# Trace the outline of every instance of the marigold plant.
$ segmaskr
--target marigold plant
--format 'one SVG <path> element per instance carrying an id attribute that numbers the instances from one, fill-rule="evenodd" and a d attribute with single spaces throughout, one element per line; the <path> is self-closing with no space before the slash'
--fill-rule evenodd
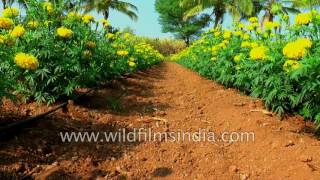
<path id="1" fill-rule="evenodd" d="M 15 55 L 14 61 L 16 64 L 18 66 L 23 69 L 36 70 L 38 68 L 39 64 L 39 63 L 36 57 L 30 54 L 23 53 L 19 53 Z"/>
<path id="2" fill-rule="evenodd" d="M 69 38 L 73 35 L 73 31 L 70 29 L 63 27 L 61 27 L 57 29 L 57 35 L 63 38 Z"/>

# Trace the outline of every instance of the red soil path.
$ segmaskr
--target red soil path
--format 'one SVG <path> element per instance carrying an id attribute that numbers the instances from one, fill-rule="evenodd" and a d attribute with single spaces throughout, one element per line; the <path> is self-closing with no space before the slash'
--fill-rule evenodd
<path id="1" fill-rule="evenodd" d="M 0 179 L 14 178 L 59 179 L 184 179 L 312 179 L 320 179 L 320 142 L 312 131 L 312 126 L 304 123 L 300 116 L 287 117 L 281 122 L 277 117 L 262 110 L 262 106 L 260 101 L 244 95 L 233 89 L 227 89 L 188 70 L 174 63 L 167 62 L 144 72 L 140 72 L 126 79 L 115 81 L 112 88 L 102 88 L 68 107 L 68 112 L 58 112 L 12 139 L 0 144 Z M 115 143 L 62 143 L 58 133 L 62 131 L 87 131 L 91 132 L 115 131 L 124 127 L 128 132 L 136 128 L 153 128 L 153 132 L 198 132 L 199 128 L 219 134 L 223 132 L 255 132 L 255 141 L 245 142 L 169 142 L 163 141 L 131 143 L 127 142 Z M 28 112 L 28 114 L 35 114 L 46 110 L 46 106 L 38 106 L 34 104 L 19 106 L 6 102 L 1 112 Z"/>

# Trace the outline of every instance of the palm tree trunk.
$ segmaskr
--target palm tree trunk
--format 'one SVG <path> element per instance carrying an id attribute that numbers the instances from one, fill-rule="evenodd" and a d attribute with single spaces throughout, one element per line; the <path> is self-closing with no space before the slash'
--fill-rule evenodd
<path id="1" fill-rule="evenodd" d="M 23 2 L 24 7 L 28 10 L 29 9 L 28 2 L 25 0 Z"/>
<path id="2" fill-rule="evenodd" d="M 219 23 L 219 19 L 215 18 L 214 27 L 215 29 L 217 27 Z"/>
<path id="3" fill-rule="evenodd" d="M 2 0 L 3 8 L 4 9 L 5 9 L 7 5 L 6 0 Z"/>
<path id="4" fill-rule="evenodd" d="M 109 10 L 105 10 L 103 13 L 105 19 L 107 20 L 109 17 Z"/>
<path id="5" fill-rule="evenodd" d="M 264 26 L 265 22 L 270 21 L 271 23 L 274 19 L 274 15 L 269 11 L 266 11 L 265 15 L 263 16 L 263 20 L 261 22 L 261 26 L 263 30 L 264 28 Z"/>
<path id="6" fill-rule="evenodd" d="M 186 37 L 184 40 L 185 42 L 187 47 L 189 47 L 190 43 L 190 37 Z"/>
<path id="7" fill-rule="evenodd" d="M 214 12 L 215 17 L 214 28 L 215 28 L 220 24 L 222 23 L 222 20 L 224 12 L 222 9 L 215 9 Z"/>

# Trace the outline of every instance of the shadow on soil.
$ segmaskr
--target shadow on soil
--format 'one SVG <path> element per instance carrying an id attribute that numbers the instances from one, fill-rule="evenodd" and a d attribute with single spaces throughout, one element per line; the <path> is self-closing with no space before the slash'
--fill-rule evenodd
<path id="1" fill-rule="evenodd" d="M 76 105 L 87 108 L 92 110 L 105 111 L 112 114 L 116 114 L 122 116 L 127 116 L 137 114 L 151 115 L 156 110 L 165 110 L 170 107 L 169 104 L 162 103 L 149 101 L 147 100 L 158 96 L 154 92 L 155 87 L 154 84 L 163 78 L 165 72 L 163 72 L 159 66 L 164 66 L 161 64 L 142 72 L 138 72 L 127 77 L 113 81 L 108 87 L 102 88 L 89 95 L 81 97 L 78 101 L 75 102 Z"/>
<path id="2" fill-rule="evenodd" d="M 129 128 L 120 126 L 114 123 L 103 123 L 84 119 L 76 120 L 56 115 L 52 115 L 29 127 L 23 130 L 15 137 L 6 141 L 0 142 L 0 179 L 10 179 L 33 178 L 35 171 L 37 176 L 42 173 L 42 178 L 47 179 L 82 179 L 73 175 L 79 173 L 66 172 L 62 168 L 47 170 L 47 168 L 58 162 L 67 161 L 74 165 L 72 167 L 88 167 L 85 169 L 74 169 L 75 172 L 83 172 L 90 175 L 89 179 L 94 179 L 99 176 L 104 177 L 111 172 L 106 172 L 98 168 L 99 162 L 112 161 L 119 158 L 139 144 L 140 143 L 120 142 L 100 142 L 98 141 L 105 138 L 103 132 L 119 132 L 119 129 L 125 129 L 126 133 L 134 131 Z M 155 83 L 162 79 L 164 74 L 159 67 L 161 64 L 148 70 L 131 75 L 125 79 L 120 79 L 112 83 L 110 87 L 98 90 L 90 95 L 83 97 L 74 103 L 91 111 L 103 111 L 121 116 L 126 116 L 138 114 L 150 115 L 157 110 L 164 110 L 171 106 L 162 103 L 149 101 L 148 98 L 153 98 L 157 96 L 153 91 Z M 100 132 L 100 135 L 97 142 L 73 142 L 63 143 L 61 137 L 60 132 Z M 154 171 L 153 175 L 157 177 L 163 177 L 172 173 L 172 170 L 168 168 L 159 168 Z"/>
<path id="3" fill-rule="evenodd" d="M 135 146 L 139 144 L 138 142 L 133 143 L 127 142 L 106 142 L 103 132 L 119 132 L 119 129 L 125 129 L 126 134 L 133 131 L 129 128 L 121 127 L 116 124 L 106 123 L 93 123 L 89 121 L 84 121 L 53 117 L 48 117 L 48 118 L 33 126 L 23 130 L 15 137 L 7 141 L 0 142 L 0 179 L 12 179 L 33 177 L 29 173 L 39 166 L 43 165 L 44 167 L 54 164 L 55 162 L 68 161 L 81 164 L 81 168 L 85 163 L 90 167 L 96 167 L 99 162 L 120 158 L 125 153 L 129 151 Z M 100 134 L 97 142 L 63 142 L 59 132 L 99 132 Z M 51 179 L 50 177 L 56 177 L 52 179 L 80 179 L 80 178 L 75 177 L 69 172 L 65 172 L 60 168 L 46 175 L 46 179 Z M 108 173 L 98 169 L 85 169 L 92 177 L 101 176 L 106 176 Z M 41 171 L 46 171 L 45 168 L 38 170 Z M 105 142 L 100 142 L 101 138 Z"/>
<path id="4" fill-rule="evenodd" d="M 154 178 L 155 177 L 165 177 L 170 175 L 171 173 L 172 175 L 172 169 L 170 168 L 165 167 L 162 167 L 155 169 L 152 174 Z"/>

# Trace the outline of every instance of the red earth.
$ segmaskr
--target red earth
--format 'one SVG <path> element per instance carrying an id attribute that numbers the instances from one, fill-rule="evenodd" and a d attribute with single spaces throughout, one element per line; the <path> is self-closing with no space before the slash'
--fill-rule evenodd
<path id="1" fill-rule="evenodd" d="M 246 96 L 234 89 L 227 89 L 213 81 L 207 80 L 175 63 L 165 62 L 146 71 L 137 73 L 127 78 L 114 81 L 109 87 L 105 87 L 95 91 L 75 102 L 70 102 L 66 111 L 60 110 L 37 123 L 23 130 L 13 138 L 0 143 L 0 179 L 152 179 L 275 179 L 320 179 L 320 141 L 315 135 L 312 123 L 305 123 L 301 117 L 296 115 L 288 115 L 281 121 L 273 114 L 263 109 L 262 101 Z M 201 129 L 206 132 L 214 132 L 217 138 L 221 138 L 224 132 L 237 132 L 237 136 L 246 132 L 254 133 L 254 140 L 248 141 L 220 141 L 214 142 L 208 141 L 183 141 L 175 142 L 158 139 L 154 141 L 126 142 L 75 142 L 63 143 L 59 135 L 60 132 L 117 132 L 124 129 L 128 132 L 133 132 L 135 128 L 152 128 L 152 132 L 197 132 Z M 47 111 L 49 107 L 32 103 L 26 105 L 16 104 L 6 100 L 1 108 L 0 124 L 7 123 Z"/>

